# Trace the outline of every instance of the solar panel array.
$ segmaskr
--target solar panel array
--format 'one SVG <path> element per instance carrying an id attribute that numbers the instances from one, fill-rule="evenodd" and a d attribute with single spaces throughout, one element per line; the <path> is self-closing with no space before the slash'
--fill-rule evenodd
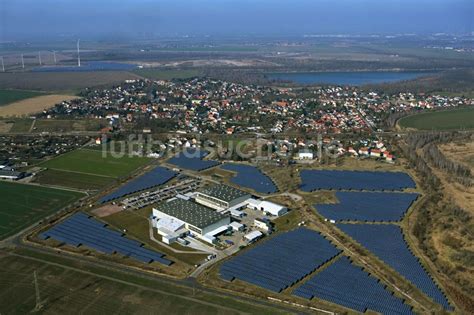
<path id="1" fill-rule="evenodd" d="M 240 186 L 249 188 L 255 190 L 256 192 L 269 194 L 278 192 L 278 190 L 276 186 L 271 179 L 257 168 L 253 166 L 231 163 L 227 163 L 221 166 L 222 169 L 232 171 L 238 173 L 231 180 L 231 182 Z"/>
<path id="2" fill-rule="evenodd" d="M 319 233 L 303 228 L 299 229 L 278 235 L 266 241 L 226 262 L 221 266 L 220 274 L 223 279 L 230 281 L 237 279 L 262 287 L 275 292 L 279 292 L 293 285 L 308 275 L 335 256 L 341 252 Z"/>
<path id="3" fill-rule="evenodd" d="M 58 241 L 77 247 L 82 245 L 103 253 L 109 254 L 118 253 L 123 255 L 145 263 L 157 262 L 169 266 L 173 262 L 164 258 L 164 254 L 159 253 L 142 247 L 143 244 L 137 241 L 126 238 L 121 232 L 116 231 L 106 228 L 105 224 L 91 218 L 87 215 L 83 213 L 77 213 L 60 223 L 40 235 L 41 238 L 45 239 L 52 238 Z"/>
<path id="4" fill-rule="evenodd" d="M 189 149 L 180 153 L 174 157 L 168 160 L 168 163 L 175 165 L 181 168 L 190 170 L 195 171 L 199 171 L 203 170 L 219 165 L 220 163 L 216 161 L 210 160 L 204 160 L 202 159 L 208 155 L 208 151 L 202 151 L 193 149 Z"/>
<path id="5" fill-rule="evenodd" d="M 337 226 L 343 231 L 369 250 L 403 276 L 436 302 L 440 304 L 447 309 L 451 309 L 449 302 L 430 276 L 420 263 L 420 261 L 413 255 L 404 239 L 402 232 L 399 226 L 388 224 L 379 225 L 369 224 L 338 224 Z"/>
<path id="6" fill-rule="evenodd" d="M 319 213 L 330 220 L 339 221 L 400 221 L 408 209 L 417 198 L 419 194 L 413 193 L 397 193 L 375 192 L 337 192 L 336 196 L 339 201 L 339 204 L 323 204 L 315 205 Z"/>
<path id="7" fill-rule="evenodd" d="M 158 166 L 146 173 L 142 175 L 122 186 L 113 192 L 101 198 L 99 202 L 103 203 L 126 196 L 127 195 L 131 194 L 158 186 L 164 184 L 179 174 L 175 172 L 163 167 Z"/>
<path id="8" fill-rule="evenodd" d="M 416 188 L 415 182 L 413 180 L 408 174 L 401 172 L 382 172 L 360 171 L 321 170 L 302 170 L 300 174 L 302 182 L 300 189 L 303 191 L 310 192 L 316 190 L 402 190 L 406 188 Z"/>
<path id="9" fill-rule="evenodd" d="M 293 294 L 302 298 L 311 299 L 315 297 L 329 301 L 355 310 L 364 313 L 369 309 L 384 314 L 412 314 L 411 309 L 408 305 L 404 304 L 403 300 L 396 297 L 390 292 L 385 289 L 385 285 L 381 284 L 378 279 L 371 276 L 361 268 L 353 265 L 347 257 L 342 257 L 330 265 L 325 269 L 311 277 L 308 281 L 293 291 Z"/>

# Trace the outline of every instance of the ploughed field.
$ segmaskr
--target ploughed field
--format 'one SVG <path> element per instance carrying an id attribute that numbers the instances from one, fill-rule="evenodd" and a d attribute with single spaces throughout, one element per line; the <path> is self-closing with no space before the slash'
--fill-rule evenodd
<path id="1" fill-rule="evenodd" d="M 0 106 L 4 106 L 22 100 L 45 95 L 44 93 L 39 92 L 35 91 L 21 90 L 16 90 L 12 89 L 10 90 L 6 90 L 2 89 L 1 91 L 0 89 Z"/>
<path id="2" fill-rule="evenodd" d="M 10 254 L 3 254 L 0 258 L 0 311 L 4 314 L 27 314 L 35 311 L 35 288 L 33 272 L 36 271 L 42 304 L 41 313 L 66 314 L 78 309 L 89 314 L 120 313 L 138 313 L 151 314 L 159 311 L 165 314 L 179 313 L 208 314 L 239 314 L 243 312 L 255 314 L 279 314 L 279 310 L 272 308 L 249 303 L 196 290 L 182 286 L 177 286 L 170 283 L 157 282 L 103 268 L 86 268 L 81 263 L 52 256 L 35 254 L 33 258 L 29 257 L 30 252 L 17 252 Z M 16 256 L 12 254 L 20 254 L 22 256 Z"/>

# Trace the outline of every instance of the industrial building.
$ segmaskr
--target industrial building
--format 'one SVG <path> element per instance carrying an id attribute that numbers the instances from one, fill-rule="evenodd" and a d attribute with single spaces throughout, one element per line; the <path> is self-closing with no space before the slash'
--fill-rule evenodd
<path id="1" fill-rule="evenodd" d="M 234 232 L 235 231 L 240 232 L 244 230 L 245 229 L 245 225 L 238 222 L 232 222 L 230 225 L 230 226 Z"/>
<path id="2" fill-rule="evenodd" d="M 263 237 L 263 233 L 262 233 L 259 231 L 252 231 L 244 236 L 244 238 L 249 244 L 252 243 L 253 243 Z"/>
<path id="3" fill-rule="evenodd" d="M 0 179 L 13 180 L 18 180 L 28 176 L 28 174 L 23 172 L 19 172 L 11 170 L 5 170 L 5 167 L 4 169 L 0 169 Z"/>
<path id="4" fill-rule="evenodd" d="M 219 211 L 221 211 L 235 206 L 242 203 L 252 196 L 248 193 L 238 189 L 227 185 L 214 185 L 209 187 L 208 187 L 201 190 L 196 193 L 195 201 L 203 205 Z"/>
<path id="5" fill-rule="evenodd" d="M 250 198 L 245 202 L 247 202 L 247 206 L 252 209 L 261 211 L 265 213 L 268 213 L 273 216 L 281 216 L 287 213 L 288 211 L 289 210 L 285 207 L 268 201 Z"/>
<path id="6" fill-rule="evenodd" d="M 258 218 L 257 218 L 255 219 L 254 220 L 254 226 L 268 233 L 271 232 L 272 228 L 269 222 L 266 220 Z"/>
<path id="7" fill-rule="evenodd" d="M 221 214 L 200 204 L 187 200 L 179 198 L 174 198 L 153 208 L 153 224 L 158 229 L 158 233 L 163 236 L 163 241 L 168 243 L 172 242 L 187 232 L 192 234 L 209 243 L 214 243 L 215 236 L 228 230 L 230 222 L 230 216 Z"/>

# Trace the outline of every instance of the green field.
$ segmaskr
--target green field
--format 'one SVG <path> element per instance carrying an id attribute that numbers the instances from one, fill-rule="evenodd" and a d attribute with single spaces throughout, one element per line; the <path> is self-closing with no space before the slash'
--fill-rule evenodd
<path id="1" fill-rule="evenodd" d="M 98 176 L 86 174 L 78 173 L 71 174 L 70 172 L 52 169 L 48 169 L 36 175 L 35 182 L 42 184 L 60 186 L 74 188 L 78 189 L 93 190 L 97 190 L 107 185 L 112 183 L 114 181 L 111 177 Z"/>
<path id="2" fill-rule="evenodd" d="M 33 91 L 19 90 L 0 90 L 0 106 L 2 106 L 22 100 L 39 96 L 46 95 L 43 93 Z"/>
<path id="3" fill-rule="evenodd" d="M 48 188 L 7 182 L 0 182 L 0 197 L 1 201 L 0 220 L 0 240 L 18 232 L 44 217 L 55 212 L 85 195 L 75 192 Z"/>
<path id="4" fill-rule="evenodd" d="M 33 313 L 35 308 L 35 289 L 33 272 L 36 271 L 42 304 L 41 310 L 36 313 L 59 314 L 79 313 L 88 314 L 241 314 L 278 314 L 283 312 L 275 308 L 260 306 L 224 296 L 218 296 L 188 287 L 180 286 L 169 283 L 120 272 L 109 268 L 92 266 L 66 258 L 57 257 L 46 254 L 41 254 L 26 250 L 19 250 L 12 253 L 3 253 L 0 257 L 0 314 L 24 314 Z"/>
<path id="5" fill-rule="evenodd" d="M 181 79 L 185 79 L 200 76 L 201 72 L 195 69 L 183 70 L 154 69 L 152 68 L 150 69 L 143 69 L 135 70 L 134 73 L 151 80 L 162 80 Z"/>
<path id="6" fill-rule="evenodd" d="M 33 122 L 33 120 L 31 119 L 15 119 L 13 120 L 4 120 L 4 121 L 13 123 L 13 125 L 9 131 L 9 132 L 16 133 L 28 133 L 30 129 Z"/>
<path id="7" fill-rule="evenodd" d="M 466 129 L 470 129 L 474 128 L 474 108 L 463 108 L 446 111 L 430 112 L 417 114 L 400 119 L 399 125 L 404 128 L 411 128 L 421 130 L 445 130 Z"/>
<path id="8" fill-rule="evenodd" d="M 125 176 L 140 167 L 148 163 L 151 159 L 144 157 L 130 157 L 126 155 L 120 158 L 116 158 L 107 153 L 106 157 L 103 157 L 102 152 L 98 150 L 79 149 L 65 154 L 53 159 L 40 164 L 41 167 L 64 171 L 82 173 L 90 175 L 105 176 L 111 178 L 116 178 Z"/>

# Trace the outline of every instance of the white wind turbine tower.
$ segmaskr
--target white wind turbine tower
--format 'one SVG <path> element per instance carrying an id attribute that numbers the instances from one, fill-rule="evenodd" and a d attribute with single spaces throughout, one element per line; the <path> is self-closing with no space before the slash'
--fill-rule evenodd
<path id="1" fill-rule="evenodd" d="M 56 66 L 57 61 L 56 56 L 56 51 L 53 51 L 53 57 L 54 63 Z"/>
<path id="2" fill-rule="evenodd" d="M 5 72 L 4 59 L 2 55 L 0 58 L 1 59 L 2 71 L 3 72 Z"/>
<path id="3" fill-rule="evenodd" d="M 39 51 L 38 57 L 39 61 L 39 65 L 42 66 L 41 53 L 41 51 Z"/>
<path id="4" fill-rule="evenodd" d="M 24 56 L 25 55 L 21 54 L 21 57 L 22 69 L 26 68 L 25 67 L 24 60 Z"/>
<path id="5" fill-rule="evenodd" d="M 78 63 L 78 67 L 81 67 L 80 52 L 80 39 L 78 39 L 77 42 L 77 53 Z"/>

